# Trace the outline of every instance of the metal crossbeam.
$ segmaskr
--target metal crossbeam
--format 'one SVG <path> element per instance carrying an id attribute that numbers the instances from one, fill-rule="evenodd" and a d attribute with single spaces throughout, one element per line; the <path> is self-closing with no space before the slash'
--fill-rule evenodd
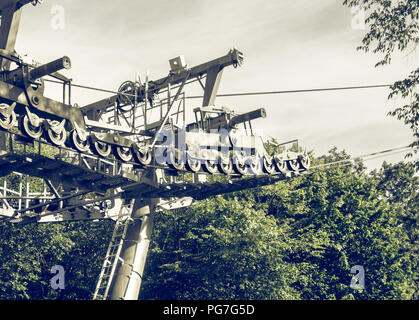
<path id="1" fill-rule="evenodd" d="M 2 198 L 3 210 L 0 216 L 11 218 L 17 223 L 36 222 L 40 223 L 49 222 L 57 222 L 73 220 L 91 220 L 108 218 L 106 211 L 99 208 L 107 200 L 122 196 L 133 199 L 144 198 L 159 198 L 165 201 L 166 205 L 161 205 L 160 208 L 169 209 L 186 205 L 180 203 L 182 199 L 200 200 L 213 196 L 270 184 L 304 173 L 303 171 L 268 175 L 218 179 L 210 183 L 194 178 L 192 184 L 181 175 L 176 179 L 172 177 L 165 177 L 164 170 L 160 170 L 160 178 L 157 182 L 152 171 L 132 171 L 132 165 L 125 165 L 116 160 L 110 160 L 102 159 L 92 155 L 78 153 L 73 150 L 50 145 L 44 142 L 23 140 L 18 134 L 6 133 L 8 136 L 6 149 L 0 157 L 0 176 L 5 176 L 13 172 L 42 178 L 48 187 L 52 198 L 48 200 L 32 198 L 37 201 L 42 200 L 39 204 L 14 207 L 9 205 L 11 199 Z M 91 192 L 99 192 L 104 194 L 109 190 L 114 190 L 118 187 L 121 193 L 106 197 L 101 196 L 69 203 L 67 200 L 85 195 Z M 15 194 L 15 201 L 24 194 Z M 52 156 L 43 155 L 47 150 Z M 54 187 L 60 185 L 60 192 Z M 67 195 L 59 194 L 67 190 Z M 50 206 L 54 206 L 55 210 L 49 210 Z M 171 207 L 170 203 L 178 203 Z M 29 204 L 29 199 L 24 203 Z"/>

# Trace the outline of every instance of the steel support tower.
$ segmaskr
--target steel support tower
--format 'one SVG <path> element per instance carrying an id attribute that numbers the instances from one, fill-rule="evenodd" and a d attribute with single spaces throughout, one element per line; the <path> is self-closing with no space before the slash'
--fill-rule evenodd
<path id="1" fill-rule="evenodd" d="M 194 201 L 222 194 L 270 184 L 303 174 L 309 169 L 309 158 L 299 151 L 296 141 L 274 145 L 269 152 L 261 139 L 253 133 L 251 120 L 267 116 L 263 108 L 241 114 L 214 105 L 223 70 L 230 65 L 237 66 L 242 62 L 242 54 L 234 48 L 226 55 L 194 67 L 188 67 L 181 56 L 170 61 L 171 69 L 168 76 L 155 81 L 146 78 L 144 84 L 137 80 L 124 82 L 115 95 L 82 107 L 70 104 L 72 81 L 58 71 L 71 67 L 70 59 L 65 56 L 47 64 L 27 63 L 14 50 L 22 9 L 29 3 L 36 5 L 42 1 L 16 0 L 5 0 L 0 3 L 1 24 L 0 30 L 0 218 L 16 224 L 37 223 L 52 223 L 81 220 L 115 220 L 115 225 L 93 297 L 97 299 L 133 300 L 138 298 L 153 227 L 154 215 L 163 210 L 170 210 L 192 205 Z M 188 124 L 185 87 L 194 83 L 203 89 L 202 107 L 193 109 L 195 120 Z M 63 101 L 56 101 L 43 96 L 45 81 L 50 76 L 63 85 Z M 245 134 L 241 134 L 237 129 L 239 125 L 244 125 Z M 285 148 L 289 144 L 297 148 L 293 152 Z M 157 117 L 151 118 L 152 110 Z"/>

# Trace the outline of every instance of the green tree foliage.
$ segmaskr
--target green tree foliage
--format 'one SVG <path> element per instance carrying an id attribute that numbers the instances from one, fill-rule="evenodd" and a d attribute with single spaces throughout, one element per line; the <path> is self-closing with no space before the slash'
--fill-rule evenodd
<path id="1" fill-rule="evenodd" d="M 293 233 L 289 236 L 292 241 L 292 249 L 283 260 L 297 265 L 300 272 L 298 280 L 294 285 L 303 299 L 344 299 L 351 297 L 358 299 L 370 299 L 411 298 L 413 293 L 412 282 L 406 283 L 405 278 L 413 279 L 412 265 L 399 263 L 407 257 L 401 245 L 407 238 L 396 218 L 396 212 L 384 199 L 380 199 L 380 194 L 374 182 L 369 178 L 348 173 L 340 168 L 326 171 L 315 172 L 311 176 L 295 179 L 290 189 L 282 188 L 278 185 L 267 187 L 262 191 L 261 196 L 269 199 L 269 209 L 277 218 L 279 223 L 289 225 Z M 355 265 L 363 265 L 366 273 L 366 289 L 356 293 L 349 285 L 351 280 L 350 268 Z M 283 192 L 278 192 L 279 187 Z"/>
<path id="2" fill-rule="evenodd" d="M 66 286 L 65 290 L 61 290 L 57 299 L 70 299 L 74 300 L 83 299 L 89 300 L 92 299 L 97 280 L 102 266 L 105 255 L 113 231 L 114 221 L 104 221 L 74 222 L 65 224 L 64 236 L 69 238 L 74 244 L 70 249 L 66 251 L 65 255 L 61 258 L 60 263 L 65 268 L 66 274 Z"/>
<path id="3" fill-rule="evenodd" d="M 197 202 L 193 207 L 157 213 L 141 294 L 141 299 L 417 299 L 417 236 L 418 180 L 412 164 L 401 163 L 393 165 L 384 163 L 381 169 L 367 175 L 360 161 L 338 168 L 317 169 L 306 175 L 263 187 L 225 195 Z M 91 299 L 113 227 L 113 221 L 96 222 L 74 222 L 65 224 L 14 226 L 3 222 L 0 226 L 0 299 Z M 66 269 L 66 289 L 59 291 L 52 290 L 49 284 L 51 277 L 50 268 L 58 263 Z M 356 291 L 350 287 L 352 277 L 351 266 L 362 265 L 365 271 L 365 289 Z M 351 156 L 334 148 L 326 155 L 313 160 L 318 164 L 347 160 Z"/>
<path id="4" fill-rule="evenodd" d="M 362 45 L 357 48 L 366 52 L 371 50 L 375 53 L 379 53 L 384 54 L 383 58 L 375 65 L 378 66 L 391 63 L 391 55 L 396 50 L 402 51 L 408 49 L 415 49 L 415 45 L 419 42 L 419 5 L 417 1 L 407 0 L 344 0 L 342 4 L 352 7 L 357 7 L 362 9 L 368 14 L 364 22 L 370 27 L 362 40 Z"/>
<path id="5" fill-rule="evenodd" d="M 35 299 L 56 298 L 58 293 L 51 290 L 49 280 L 52 276 L 49 269 L 54 265 L 60 264 L 61 260 L 65 254 L 74 244 L 71 240 L 62 234 L 63 226 L 57 225 L 40 225 L 15 226 L 3 221 L 0 225 L 1 242 L 0 249 L 0 299 Z"/>
<path id="6" fill-rule="evenodd" d="M 376 180 L 378 184 L 378 189 L 384 194 L 386 198 L 396 209 L 398 213 L 397 218 L 399 225 L 404 229 L 408 239 L 402 245 L 403 249 L 406 253 L 406 258 L 414 267 L 419 260 L 418 247 L 418 240 L 419 240 L 417 224 L 419 219 L 418 211 L 419 205 L 419 178 L 415 173 L 415 169 L 413 163 L 405 163 L 401 162 L 393 165 L 384 162 L 382 168 L 378 171 L 372 172 L 372 175 Z M 414 295 L 415 300 L 419 297 L 418 288 L 416 287 Z M 417 272 L 415 276 L 417 283 Z"/>
<path id="7" fill-rule="evenodd" d="M 417 296 L 415 247 L 406 245 L 409 241 L 409 232 L 401 223 L 404 197 L 394 199 L 389 193 L 390 185 L 396 185 L 403 194 L 409 194 L 412 199 L 417 181 L 408 169 L 404 173 L 405 164 L 396 165 L 392 174 L 385 164 L 381 173 L 370 176 L 363 173 L 363 164 L 358 161 L 351 166 L 336 169 L 320 170 L 308 175 L 261 188 L 248 190 L 203 201 L 188 209 L 160 214 L 156 223 L 156 236 L 146 270 L 148 276 L 143 284 L 142 299 L 212 299 L 216 298 L 233 299 L 270 299 L 274 298 L 311 299 L 413 299 Z M 352 277 L 351 266 L 363 265 L 366 277 L 364 290 L 355 290 L 350 287 Z M 349 155 L 334 148 L 329 154 L 318 159 L 318 164 L 349 159 Z M 257 223 L 262 224 L 252 232 L 246 231 Z M 398 181 L 389 183 L 391 175 Z M 252 241 L 248 241 L 251 234 L 255 235 Z M 277 259 L 270 258 L 277 255 Z"/>
<path id="8" fill-rule="evenodd" d="M 384 55 L 376 65 L 379 66 L 390 64 L 392 55 L 395 50 L 412 52 L 415 51 L 419 42 L 419 2 L 416 0 L 344 0 L 342 4 L 352 7 L 357 7 L 363 9 L 367 14 L 365 22 L 368 27 L 367 32 L 362 40 L 362 45 L 357 48 L 366 52 L 371 50 L 375 53 Z M 417 87 L 419 83 L 419 68 L 412 71 L 408 78 L 395 82 L 390 89 L 389 99 L 399 97 L 407 100 L 406 104 L 388 113 L 402 121 L 412 129 L 415 140 L 411 146 L 419 146 L 419 91 Z M 416 168 L 419 169 L 419 161 L 416 161 Z"/>
<path id="9" fill-rule="evenodd" d="M 88 222 L 76 222 L 65 224 L 54 224 L 40 225 L 32 224 L 23 226 L 11 224 L 7 222 L 0 222 L 0 228 L 1 241 L 0 248 L 0 300 L 11 299 L 15 300 L 24 299 L 91 299 L 95 285 L 112 231 L 112 222 L 104 221 L 100 223 Z M 50 269 L 55 265 L 62 265 L 65 270 L 65 290 L 52 290 L 49 280 L 54 276 Z"/>
<path id="10" fill-rule="evenodd" d="M 148 275 L 143 284 L 142 298 L 153 299 L 295 299 L 299 295 L 290 285 L 296 278 L 296 270 L 293 266 L 282 261 L 283 254 L 290 249 L 286 236 L 287 230 L 280 228 L 274 218 L 252 208 L 251 202 L 246 203 L 239 199 L 228 201 L 220 196 L 213 199 L 201 201 L 194 207 L 176 212 L 165 212 L 157 216 L 157 229 L 146 271 Z"/>
<path id="11" fill-rule="evenodd" d="M 416 86 L 419 84 L 419 68 L 410 74 L 408 78 L 402 81 L 396 81 L 391 88 L 392 91 L 389 96 L 389 99 L 396 97 L 408 99 L 408 103 L 401 107 L 399 107 L 389 113 L 391 115 L 396 117 L 401 120 L 412 129 L 415 140 L 411 145 L 419 148 L 419 91 Z M 419 169 L 419 161 L 416 161 L 416 169 Z"/>

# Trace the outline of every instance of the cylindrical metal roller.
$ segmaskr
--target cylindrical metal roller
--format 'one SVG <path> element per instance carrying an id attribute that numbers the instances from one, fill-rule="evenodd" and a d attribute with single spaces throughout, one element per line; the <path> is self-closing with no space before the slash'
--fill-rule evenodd
<path id="1" fill-rule="evenodd" d="M 71 61 L 69 57 L 65 56 L 63 57 L 58 59 L 44 65 L 37 67 L 33 69 L 29 72 L 31 80 L 35 80 L 63 69 L 70 69 L 71 67 Z"/>
<path id="2" fill-rule="evenodd" d="M 263 108 L 259 108 L 261 109 L 258 109 L 239 115 L 233 117 L 230 122 L 230 126 L 234 126 L 241 123 L 259 118 L 266 118 L 266 110 Z"/>

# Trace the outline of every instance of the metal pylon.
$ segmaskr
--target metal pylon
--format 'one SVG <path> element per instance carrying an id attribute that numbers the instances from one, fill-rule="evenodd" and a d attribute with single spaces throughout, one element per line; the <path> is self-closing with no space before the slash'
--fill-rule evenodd
<path id="1" fill-rule="evenodd" d="M 108 247 L 102 268 L 101 270 L 93 297 L 93 300 L 106 300 L 118 262 L 120 259 L 120 254 L 124 239 L 125 238 L 128 226 L 132 218 L 130 217 L 135 199 L 124 199 L 121 206 L 115 225 L 111 240 Z"/>

